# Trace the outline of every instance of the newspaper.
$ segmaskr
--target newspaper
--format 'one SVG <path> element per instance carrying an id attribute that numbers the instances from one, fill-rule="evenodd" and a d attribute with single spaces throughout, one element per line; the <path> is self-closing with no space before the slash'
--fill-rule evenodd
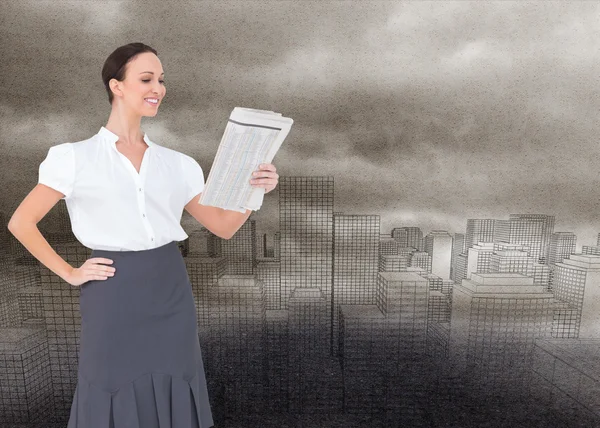
<path id="1" fill-rule="evenodd" d="M 244 213 L 246 209 L 257 210 L 261 207 L 266 189 L 259 187 L 253 187 L 250 181 L 253 172 L 259 169 L 259 164 L 271 162 L 290 130 L 293 120 L 272 111 L 235 107 L 231 113 L 199 201 L 203 205 L 213 206 Z"/>

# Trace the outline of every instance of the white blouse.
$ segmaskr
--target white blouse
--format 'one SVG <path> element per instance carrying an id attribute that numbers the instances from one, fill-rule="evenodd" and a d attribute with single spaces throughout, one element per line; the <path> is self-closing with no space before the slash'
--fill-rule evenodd
<path id="1" fill-rule="evenodd" d="M 97 134 L 88 139 L 77 142 L 67 142 L 50 147 L 46 158 L 39 166 L 39 182 L 63 193 L 75 237 L 85 246 L 91 249 L 114 250 L 145 250 L 159 247 L 173 241 L 181 241 L 189 237 L 180 225 L 184 206 L 204 189 L 204 177 L 202 168 L 192 157 L 152 142 L 144 132 L 144 140 L 149 146 L 144 153 L 139 174 L 129 159 L 116 149 L 118 136 L 102 126 Z"/>

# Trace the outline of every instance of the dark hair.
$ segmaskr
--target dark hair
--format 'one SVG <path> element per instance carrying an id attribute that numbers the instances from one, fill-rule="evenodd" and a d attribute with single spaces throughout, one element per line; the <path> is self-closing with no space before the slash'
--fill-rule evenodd
<path id="1" fill-rule="evenodd" d="M 126 64 L 130 61 L 137 55 L 144 52 L 151 52 L 157 55 L 157 51 L 151 47 L 142 43 L 136 42 L 120 46 L 109 55 L 104 64 L 102 70 L 102 79 L 106 90 L 108 94 L 109 103 L 112 105 L 114 95 L 109 85 L 109 81 L 114 78 L 120 81 L 124 80 L 125 74 Z"/>

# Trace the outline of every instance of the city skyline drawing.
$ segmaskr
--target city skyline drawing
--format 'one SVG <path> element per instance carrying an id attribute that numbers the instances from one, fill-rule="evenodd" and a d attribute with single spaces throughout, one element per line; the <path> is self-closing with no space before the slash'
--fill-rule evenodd
<path id="1" fill-rule="evenodd" d="M 391 427 L 600 427 L 600 213 L 598 150 L 600 2 L 407 1 L 210 1 L 187 4 L 114 0 L 49 2 L 29 0 L 0 3 L 4 97 L 0 102 L 0 273 L 0 428 L 64 428 L 77 382 L 81 322 L 78 287 L 73 287 L 40 263 L 6 227 L 12 214 L 37 181 L 39 165 L 51 145 L 87 139 L 106 123 L 109 111 L 100 77 L 101 62 L 118 45 L 139 40 L 155 48 L 165 70 L 167 94 L 158 116 L 143 119 L 141 126 L 155 143 L 194 157 L 208 176 L 229 112 L 236 106 L 279 111 L 295 124 L 273 161 L 279 175 L 278 185 L 230 240 L 217 237 L 185 211 L 180 221 L 189 238 L 177 243 L 189 273 L 215 428 L 268 427 L 312 428 Z M 81 266 L 92 252 L 73 235 L 67 201 L 60 200 L 36 226 L 55 251 L 72 266 Z"/>

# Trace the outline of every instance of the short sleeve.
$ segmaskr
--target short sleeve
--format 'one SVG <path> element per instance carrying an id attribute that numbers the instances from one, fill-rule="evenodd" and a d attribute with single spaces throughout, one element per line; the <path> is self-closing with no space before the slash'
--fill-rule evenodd
<path id="1" fill-rule="evenodd" d="M 194 197 L 203 191 L 205 182 L 202 168 L 197 161 L 188 155 L 182 154 L 181 158 L 183 175 L 185 180 L 185 189 L 186 193 L 184 206 L 191 201 Z"/>
<path id="2" fill-rule="evenodd" d="M 75 178 L 75 161 L 72 143 L 62 143 L 49 148 L 47 155 L 43 162 L 39 166 L 39 177 L 38 182 L 59 191 L 65 195 L 62 199 L 68 199 L 71 195 L 73 191 Z"/>

